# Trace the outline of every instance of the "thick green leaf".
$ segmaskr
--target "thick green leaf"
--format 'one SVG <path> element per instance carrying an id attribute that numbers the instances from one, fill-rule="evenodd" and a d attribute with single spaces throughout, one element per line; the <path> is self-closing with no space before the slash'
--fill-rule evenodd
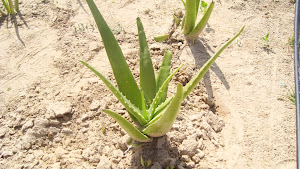
<path id="1" fill-rule="evenodd" d="M 152 140 L 152 138 L 150 138 L 142 133 L 127 120 L 121 116 L 119 114 L 109 110 L 104 110 L 102 111 L 106 113 L 110 116 L 117 121 L 122 128 L 128 133 L 130 137 L 138 141 L 143 142 L 151 142 Z"/>
<path id="2" fill-rule="evenodd" d="M 168 132 L 171 128 L 176 118 L 178 113 L 179 113 L 179 109 L 181 105 L 181 103 L 183 99 L 183 88 L 181 84 L 178 84 L 177 87 L 177 91 L 175 96 L 168 107 L 166 109 L 162 114 L 160 118 L 155 122 L 143 130 L 143 133 L 153 137 L 158 137 L 162 136 Z"/>
<path id="3" fill-rule="evenodd" d="M 141 22 L 140 18 L 137 18 L 137 23 L 139 40 L 140 50 L 140 85 L 145 97 L 147 105 L 150 105 L 155 96 L 156 86 L 156 84 L 154 72 L 153 65 L 151 60 L 147 42 L 143 26 Z"/>
<path id="4" fill-rule="evenodd" d="M 2 0 L 2 2 L 6 10 L 10 15 L 11 13 L 11 11 L 8 3 L 4 0 Z"/>
<path id="5" fill-rule="evenodd" d="M 196 7 L 196 0 L 186 0 L 186 20 L 184 25 L 183 34 L 187 35 L 188 34 L 193 30 L 195 25 L 196 19 L 196 10 L 195 5 Z"/>
<path id="6" fill-rule="evenodd" d="M 154 40 L 158 42 L 164 41 L 165 40 L 169 38 L 170 36 L 168 33 L 167 35 L 163 35 L 154 37 Z"/>
<path id="7" fill-rule="evenodd" d="M 19 10 L 19 1 L 17 0 L 15 0 L 15 11 L 18 12 Z"/>
<path id="8" fill-rule="evenodd" d="M 184 0 L 181 0 L 185 8 L 186 8 L 186 4 Z"/>
<path id="9" fill-rule="evenodd" d="M 119 90 L 136 106 L 141 110 L 142 108 L 141 98 L 141 94 L 137 84 L 127 64 L 120 47 L 112 32 L 105 21 L 95 4 L 93 0 L 86 0 L 92 13 L 97 25 L 104 44 L 105 49 L 111 65 Z"/>
<path id="10" fill-rule="evenodd" d="M 195 5 L 196 9 L 196 17 L 197 19 L 198 12 L 200 5 L 200 0 L 196 0 L 196 7 Z"/>
<path id="11" fill-rule="evenodd" d="M 166 50 L 162 61 L 162 64 L 158 73 L 158 75 L 156 81 L 156 91 L 157 93 L 159 89 L 162 85 L 165 80 L 166 80 L 170 73 L 170 68 L 172 56 L 172 52 L 168 50 Z M 165 101 L 165 100 L 167 96 L 168 89 L 168 85 L 163 92 L 161 98 L 159 102 L 159 104 Z"/>
<path id="12" fill-rule="evenodd" d="M 13 4 L 11 0 L 8 0 L 8 4 L 10 9 L 10 14 L 15 14 L 14 9 L 14 8 Z"/>
<path id="13" fill-rule="evenodd" d="M 149 121 L 153 118 L 155 110 L 156 109 L 158 105 L 160 100 L 161 100 L 163 93 L 168 84 L 172 78 L 180 69 L 183 65 L 182 63 L 171 75 L 169 75 L 161 86 L 156 94 L 156 95 L 151 105 L 150 106 L 149 110 L 148 113 L 149 111 L 148 121 Z"/>
<path id="14" fill-rule="evenodd" d="M 79 61 L 82 63 L 96 74 L 105 84 L 113 93 L 127 110 L 129 111 L 132 118 L 134 116 L 133 120 L 135 120 L 135 118 L 143 125 L 147 124 L 147 122 L 138 108 L 133 105 L 117 88 L 108 80 L 99 72 L 91 66 L 85 62 L 83 61 Z"/>
<path id="15" fill-rule="evenodd" d="M 238 34 L 237 34 L 225 44 L 214 54 L 214 56 L 207 61 L 196 74 L 186 85 L 184 88 L 184 94 L 183 98 L 185 99 L 189 93 L 193 90 L 200 81 L 205 74 L 209 69 L 211 66 L 222 52 L 225 48 L 233 42 L 241 33 L 244 29 L 244 27 L 243 27 Z"/>
<path id="16" fill-rule="evenodd" d="M 209 7 L 207 11 L 206 11 L 204 15 L 200 21 L 197 25 L 186 37 L 190 39 L 194 39 L 202 32 L 206 25 L 208 21 L 213 10 L 214 4 L 214 2 L 212 2 Z"/>

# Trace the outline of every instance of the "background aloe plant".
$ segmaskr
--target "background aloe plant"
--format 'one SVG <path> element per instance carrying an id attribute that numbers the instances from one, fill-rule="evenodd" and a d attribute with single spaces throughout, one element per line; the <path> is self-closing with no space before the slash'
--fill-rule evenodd
<path id="1" fill-rule="evenodd" d="M 198 37 L 198 35 L 202 32 L 206 25 L 209 19 L 214 7 L 214 2 L 211 3 L 207 9 L 207 4 L 202 0 L 200 4 L 200 0 L 185 0 L 187 1 L 182 0 L 182 2 L 185 8 L 186 12 L 182 19 L 181 28 L 183 29 L 183 33 L 188 39 L 192 39 L 193 40 Z M 171 34 L 159 36 L 157 36 L 153 38 L 157 41 L 163 41 L 169 38 L 170 38 Z M 200 21 L 196 24 L 197 17 L 199 9 L 201 9 L 203 13 L 203 16 Z M 181 21 L 181 20 L 174 15 L 174 22 L 178 25 Z"/>
<path id="2" fill-rule="evenodd" d="M 4 15 L 10 14 L 12 15 L 18 12 L 19 8 L 19 1 L 17 0 L 14 1 L 14 3 L 13 5 L 12 0 L 2 0 L 3 5 L 5 8 L 7 12 L 3 11 L 0 7 L 0 13 Z"/>
<path id="3" fill-rule="evenodd" d="M 155 76 L 143 26 L 139 18 L 137 18 L 137 22 L 140 50 L 140 89 L 138 86 L 122 53 L 121 49 L 107 24 L 93 1 L 94 0 L 86 0 L 95 20 L 104 44 L 106 52 L 110 62 L 118 87 L 117 88 L 99 72 L 91 66 L 82 60 L 81 62 L 97 75 L 118 99 L 127 110 L 131 118 L 137 124 L 137 128 L 129 121 L 115 112 L 107 109 L 103 111 L 116 120 L 123 129 L 134 139 L 141 142 L 150 142 L 153 137 L 160 137 L 167 133 L 171 128 L 178 114 L 181 103 L 196 86 L 207 71 L 221 53 L 232 41 L 238 37 L 244 28 L 236 35 L 218 50 L 216 53 L 197 73 L 185 87 L 180 84 L 177 85 L 177 93 L 172 97 L 166 100 L 167 92 L 167 86 L 171 79 L 182 66 L 181 64 L 171 75 L 170 72 L 170 67 L 172 55 L 171 51 L 166 51 L 163 60 L 162 65 L 156 79 Z"/>

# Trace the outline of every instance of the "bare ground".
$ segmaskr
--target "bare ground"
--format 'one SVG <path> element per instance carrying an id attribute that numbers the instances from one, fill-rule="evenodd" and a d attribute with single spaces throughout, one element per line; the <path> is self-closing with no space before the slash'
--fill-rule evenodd
<path id="1" fill-rule="evenodd" d="M 80 64 L 78 60 L 84 60 L 91 64 L 113 81 L 113 75 L 99 34 L 85 1 L 36 1 L 20 1 L 20 15 L 13 17 L 1 17 L 0 26 L 0 137 L 0 168 L 141 168 L 140 157 L 152 161 L 151 168 L 162 168 L 173 165 L 178 168 L 296 168 L 295 129 L 295 108 L 286 98 L 289 89 L 294 87 L 293 52 L 291 46 L 287 45 L 288 41 L 293 35 L 294 3 L 285 0 L 245 1 L 221 0 L 216 2 L 215 8 L 207 26 L 195 43 L 187 42 L 178 29 L 172 39 L 164 43 L 154 42 L 153 37 L 167 32 L 171 26 L 173 12 L 184 11 L 180 1 L 163 0 L 145 1 L 97 0 L 96 3 L 115 34 L 130 66 L 138 81 L 138 44 L 136 22 L 136 16 L 142 18 L 156 71 L 160 64 L 164 50 L 169 49 L 173 51 L 172 69 L 185 62 L 185 66 L 170 83 L 170 95 L 174 94 L 175 84 L 179 82 L 185 84 L 191 77 L 219 47 L 235 34 L 242 26 L 247 25 L 239 39 L 226 49 L 191 95 L 182 104 L 181 111 L 172 129 L 167 135 L 141 147 L 128 151 L 126 141 L 129 136 L 112 120 L 99 110 L 106 108 L 115 110 L 126 116 L 126 112 L 119 102 L 96 76 Z M 270 42 L 266 47 L 261 38 L 270 32 Z"/>

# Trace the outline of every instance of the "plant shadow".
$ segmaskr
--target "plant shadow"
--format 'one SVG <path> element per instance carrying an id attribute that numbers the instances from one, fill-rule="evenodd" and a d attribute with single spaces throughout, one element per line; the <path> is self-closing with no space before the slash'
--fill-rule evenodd
<path id="1" fill-rule="evenodd" d="M 179 152 L 176 145 L 171 143 L 171 142 L 167 135 L 163 136 L 158 138 L 154 138 L 152 142 L 143 144 L 140 148 L 135 149 L 132 155 L 131 162 L 131 166 L 134 168 L 144 168 L 141 164 L 141 157 L 142 155 L 144 161 L 151 160 L 151 165 L 149 166 L 156 166 L 159 168 L 165 168 L 168 166 L 174 166 L 176 169 L 179 164 L 182 166 L 186 166 L 186 163 L 180 160 L 180 157 Z"/>
<path id="2" fill-rule="evenodd" d="M 208 51 L 215 53 L 211 48 L 205 41 L 204 39 L 200 39 L 198 38 L 193 42 L 189 40 L 188 41 L 188 45 L 190 48 L 195 61 L 195 66 L 196 64 L 197 68 L 201 68 L 211 57 Z M 210 68 L 217 76 L 228 91 L 230 88 L 230 86 L 224 74 L 216 63 L 213 63 L 213 64 Z M 210 72 L 209 70 L 204 76 L 203 80 L 208 93 L 209 98 L 213 98 L 213 93 L 211 81 Z"/>
<path id="3" fill-rule="evenodd" d="M 6 21 L 6 28 L 10 27 L 9 26 L 9 21 L 14 26 L 16 35 L 18 39 L 22 44 L 24 47 L 25 45 L 25 44 L 20 35 L 19 27 L 17 27 L 21 24 L 18 23 L 17 15 L 18 16 L 25 26 L 29 29 L 29 27 L 21 12 L 19 11 L 18 10 L 17 14 L 5 16 L 2 15 L 0 18 L 0 29 L 4 24 Z"/>

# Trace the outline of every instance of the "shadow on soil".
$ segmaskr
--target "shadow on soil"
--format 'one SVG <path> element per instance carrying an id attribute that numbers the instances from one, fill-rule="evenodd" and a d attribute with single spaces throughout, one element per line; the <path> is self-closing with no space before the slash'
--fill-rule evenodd
<path id="1" fill-rule="evenodd" d="M 194 43 L 192 41 L 188 41 L 188 45 L 190 48 L 193 56 L 195 60 L 195 65 L 196 63 L 197 68 L 201 68 L 211 57 L 207 51 L 208 50 L 213 53 L 215 53 L 205 41 L 206 40 L 200 39 L 199 38 L 195 40 Z M 223 73 L 215 62 L 213 64 L 210 69 L 204 76 L 203 80 L 208 93 L 209 97 L 213 98 L 213 93 L 210 75 L 210 71 L 212 71 L 216 74 L 223 84 L 228 91 L 230 88 L 229 84 L 225 77 Z"/>
<path id="2" fill-rule="evenodd" d="M 18 39 L 23 45 L 24 47 L 25 45 L 25 44 L 23 40 L 21 38 L 19 31 L 19 27 L 17 27 L 21 24 L 18 23 L 17 15 L 23 23 L 27 28 L 29 28 L 26 21 L 25 20 L 21 12 L 19 11 L 16 13 L 18 14 L 5 16 L 2 15 L 0 18 L 0 29 L 4 24 L 6 21 L 6 25 L 7 29 L 9 26 L 9 22 L 11 22 L 15 29 L 16 35 Z"/>
<path id="3" fill-rule="evenodd" d="M 181 163 L 180 159 L 179 152 L 176 145 L 172 145 L 170 141 L 166 135 L 158 138 L 154 138 L 152 142 L 143 144 L 140 148 L 133 150 L 134 151 L 132 155 L 131 164 L 132 167 L 137 168 L 144 168 L 141 164 L 141 156 L 143 157 L 144 161 L 151 160 L 151 165 L 149 166 L 155 166 L 159 164 L 162 168 L 166 168 L 168 166 L 174 165 L 175 163 L 175 168 Z M 183 165 L 182 163 L 181 166 L 186 166 L 186 165 L 183 161 Z"/>

